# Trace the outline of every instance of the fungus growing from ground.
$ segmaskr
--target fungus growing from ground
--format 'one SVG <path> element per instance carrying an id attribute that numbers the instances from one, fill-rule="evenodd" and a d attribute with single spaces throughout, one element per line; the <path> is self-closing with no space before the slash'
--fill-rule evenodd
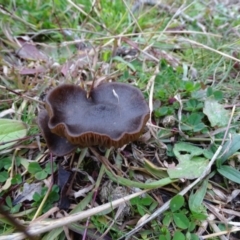
<path id="1" fill-rule="evenodd" d="M 47 144 L 48 147 L 51 152 L 58 156 L 63 156 L 68 154 L 75 150 L 77 147 L 77 146 L 70 143 L 66 138 L 62 137 L 59 136 L 51 132 L 48 126 L 49 117 L 47 112 L 48 111 L 44 110 L 42 111 L 41 111 L 38 117 L 38 123 L 40 127 Z"/>
<path id="2" fill-rule="evenodd" d="M 88 98 L 87 92 L 78 86 L 65 84 L 55 88 L 46 96 L 46 111 L 40 114 L 38 121 L 44 137 L 50 150 L 56 155 L 61 156 L 72 151 L 77 147 L 103 146 L 108 148 L 112 146 L 116 148 L 135 140 L 140 136 L 145 125 L 149 117 L 149 108 L 140 90 L 127 84 L 121 83 L 103 83 L 92 89 Z"/>

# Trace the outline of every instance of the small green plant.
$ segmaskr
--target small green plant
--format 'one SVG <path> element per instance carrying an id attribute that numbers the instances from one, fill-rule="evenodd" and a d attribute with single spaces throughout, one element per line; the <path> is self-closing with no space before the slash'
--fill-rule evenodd
<path id="1" fill-rule="evenodd" d="M 192 113 L 188 113 L 183 115 L 182 120 L 181 128 L 182 130 L 187 132 L 190 136 L 191 135 L 194 133 L 199 132 L 204 133 L 208 131 L 207 126 L 203 123 L 204 114 L 200 112 L 194 112 Z"/>
<path id="2" fill-rule="evenodd" d="M 218 101 L 222 101 L 223 99 L 223 92 L 218 90 L 214 90 L 212 87 L 208 87 L 207 90 L 207 97 L 212 97 L 216 100 Z"/>
<path id="3" fill-rule="evenodd" d="M 52 189 L 43 208 L 43 213 L 44 213 L 50 209 L 52 207 L 55 202 L 59 200 L 59 187 L 57 185 L 53 185 Z M 36 192 L 34 193 L 33 198 L 34 202 L 32 204 L 33 207 L 39 206 L 40 205 L 48 190 L 48 188 L 47 187 L 43 187 L 41 192 L 40 194 Z"/>
<path id="4" fill-rule="evenodd" d="M 239 152 L 240 148 L 240 135 L 238 134 L 234 134 L 230 140 L 226 141 L 226 142 L 223 146 L 222 152 L 225 153 L 218 159 L 217 160 L 216 164 L 217 166 L 217 172 L 226 178 L 236 183 L 240 184 L 240 171 L 237 169 L 231 166 L 224 164 L 225 162 Z M 225 150 L 227 149 L 228 151 Z"/>
<path id="5" fill-rule="evenodd" d="M 169 99 L 174 97 L 177 93 L 181 93 L 182 98 L 183 97 L 187 97 L 191 96 L 192 93 L 200 89 L 201 85 L 192 81 L 183 81 L 183 72 L 182 74 L 183 70 L 180 66 L 175 70 L 170 66 L 167 64 L 165 60 L 162 60 L 160 64 L 161 72 L 156 76 L 155 81 L 155 91 L 154 98 L 155 98 L 167 103 Z"/>
<path id="6" fill-rule="evenodd" d="M 185 201 L 183 196 L 179 195 L 178 195 L 174 197 L 173 197 L 170 203 L 170 210 L 164 213 L 164 217 L 162 221 L 163 226 L 161 230 L 161 233 L 159 237 L 159 240 L 196 240 L 199 238 L 198 237 L 194 232 L 195 229 L 197 224 L 198 218 L 190 212 L 187 209 L 185 205 Z M 171 233 L 170 231 L 170 226 L 174 229 Z"/>
<path id="7" fill-rule="evenodd" d="M 12 162 L 12 158 L 10 157 L 5 157 L 0 159 L 0 183 L 2 183 L 6 182 L 9 178 L 9 168 L 11 168 Z M 23 181 L 22 180 L 21 174 L 17 173 L 12 176 L 10 183 L 13 184 L 19 184 Z M 18 168 L 20 165 L 20 158 L 17 157 L 15 160 L 15 164 Z"/>
<path id="8" fill-rule="evenodd" d="M 151 212 L 157 207 L 157 203 L 153 198 L 148 195 L 144 197 L 137 197 L 131 200 L 131 205 L 135 211 L 136 211 L 142 216 L 146 214 L 147 213 Z"/>
<path id="9" fill-rule="evenodd" d="M 12 214 L 17 213 L 18 213 L 22 205 L 21 203 L 14 205 L 13 204 L 11 199 L 10 196 L 7 196 L 5 202 L 6 200 L 6 205 L 3 206 L 3 209 L 7 211 Z"/>
<path id="10" fill-rule="evenodd" d="M 55 171 L 57 167 L 55 163 L 53 163 L 53 169 L 51 169 L 51 164 L 49 163 L 46 164 L 45 168 L 42 168 L 38 162 L 31 162 L 30 164 L 29 162 L 28 169 L 29 173 L 33 174 L 36 179 L 40 180 L 44 179 L 50 174 Z"/>

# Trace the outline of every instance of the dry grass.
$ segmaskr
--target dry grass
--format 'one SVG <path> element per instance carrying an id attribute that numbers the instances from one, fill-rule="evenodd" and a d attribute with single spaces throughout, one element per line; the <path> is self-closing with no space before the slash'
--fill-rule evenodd
<path id="1" fill-rule="evenodd" d="M 0 239 L 25 239 L 26 232 L 41 239 L 157 239 L 161 240 L 180 239 L 239 239 L 239 153 L 239 75 L 240 65 L 239 44 L 240 8 L 237 1 L 159 1 L 159 5 L 151 4 L 139 5 L 130 1 L 52 1 L 52 2 L 20 0 L 0 5 L 1 24 L 0 39 L 0 59 L 1 63 L 0 90 L 0 118 L 18 120 L 22 128 L 27 126 L 27 135 L 9 139 L 17 141 L 12 145 L 0 140 L 0 197 L 1 204 Z M 52 156 L 39 130 L 37 123 L 37 116 L 44 107 L 44 99 L 49 90 L 63 83 L 68 83 L 80 85 L 87 89 L 106 81 L 116 81 L 128 83 L 142 90 L 151 111 L 151 117 L 140 140 L 118 149 L 104 149 L 96 147 L 87 149 L 79 149 L 75 152 L 63 157 Z M 176 212 L 185 216 L 179 223 L 172 217 L 166 225 L 166 216 L 175 216 L 170 204 L 175 195 L 184 195 L 184 205 Z M 28 190 L 27 182 L 31 186 L 39 185 L 41 190 Z M 182 160 L 181 171 L 172 172 Z M 194 168 L 195 161 L 200 161 L 199 170 Z M 4 128 L 0 126 L 0 136 L 4 138 Z M 184 227 L 184 219 L 188 222 L 189 226 Z M 16 200 L 19 193 L 23 200 Z M 19 226 L 14 223 L 14 219 L 20 222 Z M 56 163 L 54 167 L 48 161 Z M 68 171 L 69 177 L 63 177 Z M 210 103 L 214 106 L 210 110 Z M 184 143 L 185 149 L 180 147 Z"/>

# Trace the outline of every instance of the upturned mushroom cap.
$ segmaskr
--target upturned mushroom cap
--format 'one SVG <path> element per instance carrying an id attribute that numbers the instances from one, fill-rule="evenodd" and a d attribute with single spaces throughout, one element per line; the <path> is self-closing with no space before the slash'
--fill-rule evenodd
<path id="1" fill-rule="evenodd" d="M 52 133 L 49 128 L 48 125 L 49 118 L 48 114 L 46 110 L 42 110 L 39 115 L 38 118 L 38 125 L 39 125 L 43 135 L 45 139 L 49 149 L 54 155 L 59 156 L 63 156 L 68 154 L 75 150 L 77 147 L 77 146 L 72 144 L 65 138 Z"/>
<path id="2" fill-rule="evenodd" d="M 108 147 L 120 147 L 128 143 L 137 139 L 141 134 L 143 128 L 149 118 L 149 108 L 140 90 L 127 84 L 121 83 L 103 83 L 92 90 L 89 98 L 87 98 L 87 92 L 78 86 L 65 84 L 54 89 L 46 96 L 46 107 L 49 117 L 48 126 L 51 132 L 67 139 L 72 144 L 84 147 L 94 146 L 96 145 Z"/>

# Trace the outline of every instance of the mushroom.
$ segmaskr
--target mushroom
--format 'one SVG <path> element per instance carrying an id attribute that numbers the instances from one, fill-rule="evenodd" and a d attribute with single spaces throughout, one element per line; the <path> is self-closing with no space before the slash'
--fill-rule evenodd
<path id="1" fill-rule="evenodd" d="M 46 110 L 42 110 L 39 115 L 38 118 L 38 124 L 42 132 L 43 136 L 46 141 L 48 147 L 50 151 L 54 154 L 58 156 L 63 156 L 68 154 L 75 150 L 77 147 L 77 146 L 70 143 L 66 138 L 58 136 L 51 132 L 48 126 L 49 117 L 47 112 Z"/>
<path id="2" fill-rule="evenodd" d="M 112 146 L 117 148 L 137 139 L 141 134 L 144 126 L 149 118 L 149 108 L 140 90 L 127 84 L 121 83 L 103 83 L 92 89 L 88 98 L 87 92 L 78 86 L 66 84 L 61 85 L 50 91 L 46 98 L 46 107 L 47 113 L 41 113 L 38 121 L 44 137 L 50 150 L 57 155 L 72 151 L 78 146 L 81 147 L 99 146 L 110 147 Z M 61 147 L 65 142 L 68 146 Z M 57 148 L 63 148 L 62 150 L 57 150 Z M 59 144 L 59 147 L 55 146 Z"/>

